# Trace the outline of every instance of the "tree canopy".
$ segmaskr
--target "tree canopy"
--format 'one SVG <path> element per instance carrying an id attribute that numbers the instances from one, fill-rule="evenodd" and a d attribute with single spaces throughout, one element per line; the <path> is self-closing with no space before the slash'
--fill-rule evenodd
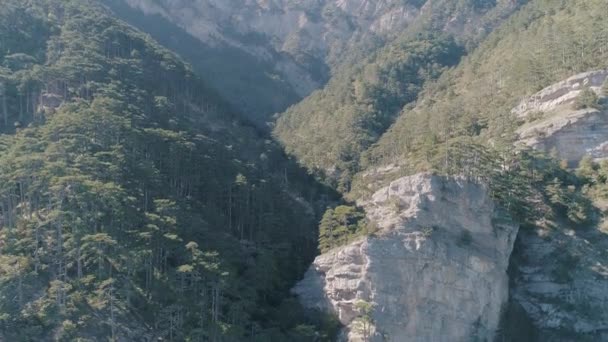
<path id="1" fill-rule="evenodd" d="M 245 123 L 176 56 L 91 1 L 9 0 L 0 9 L 0 72 L 2 103 L 0 162 L 0 339 L 15 341 L 67 340 L 282 341 L 312 332 L 329 340 L 334 323 L 318 315 L 309 315 L 289 298 L 289 289 L 316 253 L 317 198 L 332 194 L 316 184 L 267 137 Z"/>

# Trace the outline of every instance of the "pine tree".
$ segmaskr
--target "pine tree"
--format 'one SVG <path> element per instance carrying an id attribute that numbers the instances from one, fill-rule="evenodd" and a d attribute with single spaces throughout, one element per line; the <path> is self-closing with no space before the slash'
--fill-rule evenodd
<path id="1" fill-rule="evenodd" d="M 320 223 L 319 228 L 319 249 L 322 253 L 329 250 L 335 246 L 334 236 L 335 232 L 334 231 L 337 226 L 337 223 L 334 217 L 334 213 L 333 209 L 328 209 L 324 214 Z"/>
<path id="2" fill-rule="evenodd" d="M 355 308 L 358 314 L 355 322 L 360 333 L 363 337 L 364 342 L 370 341 L 372 334 L 372 330 L 374 322 L 373 317 L 374 304 L 363 300 L 358 300 L 355 304 Z"/>
<path id="3" fill-rule="evenodd" d="M 581 91 L 576 100 L 574 105 L 575 109 L 586 109 L 599 108 L 599 100 L 596 93 L 588 87 Z"/>
<path id="4" fill-rule="evenodd" d="M 578 167 L 576 171 L 576 176 L 583 178 L 587 182 L 595 182 L 594 176 L 596 172 L 597 167 L 593 159 L 590 155 L 585 155 L 579 162 Z"/>

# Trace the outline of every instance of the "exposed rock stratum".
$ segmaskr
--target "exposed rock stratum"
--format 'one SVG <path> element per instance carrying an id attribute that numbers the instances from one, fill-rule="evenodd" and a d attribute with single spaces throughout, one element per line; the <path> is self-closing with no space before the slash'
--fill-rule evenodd
<path id="1" fill-rule="evenodd" d="M 518 130 L 520 141 L 525 144 L 539 150 L 556 153 L 559 158 L 568 161 L 569 165 L 576 166 L 583 156 L 588 155 L 597 160 L 608 158 L 608 111 L 604 108 L 594 108 L 576 109 L 574 105 L 577 98 L 583 89 L 587 88 L 601 96 L 602 87 L 608 78 L 608 70 L 597 70 L 576 75 L 546 88 L 521 102 L 513 111 L 514 114 L 529 121 Z"/>
<path id="2" fill-rule="evenodd" d="M 492 340 L 499 323 L 502 309 L 508 298 L 508 277 L 506 272 L 518 226 L 500 215 L 484 186 L 458 178 L 447 178 L 423 174 L 398 179 L 374 194 L 369 201 L 362 203 L 369 219 L 377 223 L 380 229 L 376 235 L 363 238 L 319 256 L 294 290 L 304 305 L 334 312 L 345 327 L 341 339 L 351 341 L 453 341 Z M 365 329 L 356 305 L 360 300 L 373 304 L 372 327 Z"/>

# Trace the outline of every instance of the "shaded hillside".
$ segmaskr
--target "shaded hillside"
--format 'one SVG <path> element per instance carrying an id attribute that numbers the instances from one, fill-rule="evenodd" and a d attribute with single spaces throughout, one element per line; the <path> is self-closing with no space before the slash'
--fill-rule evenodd
<path id="1" fill-rule="evenodd" d="M 296 2 L 284 0 L 274 1 L 238 1 L 208 0 L 192 2 L 137 0 L 103 0 L 126 20 L 150 33 L 163 44 L 173 49 L 189 60 L 202 74 L 211 76 L 211 83 L 227 99 L 238 106 L 247 109 L 246 114 L 260 124 L 272 121 L 272 115 L 324 85 L 328 79 L 344 66 L 348 67 L 364 59 L 404 33 L 412 35 L 426 31 L 440 31 L 460 35 L 464 44 L 473 43 L 492 29 L 496 23 L 509 14 L 522 1 L 502 0 L 461 0 L 457 1 L 383 0 L 378 1 L 360 0 L 341 1 L 331 0 Z"/>
<path id="2" fill-rule="evenodd" d="M 281 341 L 329 332 L 331 325 L 306 318 L 295 303 L 282 304 L 292 283 L 301 275 L 316 252 L 316 209 L 312 201 L 326 191 L 315 185 L 287 160 L 271 140 L 245 124 L 173 54 L 90 1 L 10 0 L 0 8 L 0 71 L 2 83 L 2 131 L 10 133 L 0 137 L 0 339 L 10 341 L 85 340 L 138 340 Z"/>
<path id="3" fill-rule="evenodd" d="M 275 71 L 272 62 L 259 59 L 238 48 L 225 44 L 211 44 L 201 41 L 160 15 L 146 15 L 130 7 L 122 0 L 102 0 L 117 16 L 150 35 L 165 47 L 174 51 L 187 61 L 192 64 L 197 74 L 204 78 L 209 85 L 215 89 L 236 108 L 259 127 L 266 129 L 267 122 L 271 120 L 269 115 L 285 110 L 289 106 L 302 98 L 283 77 Z"/>

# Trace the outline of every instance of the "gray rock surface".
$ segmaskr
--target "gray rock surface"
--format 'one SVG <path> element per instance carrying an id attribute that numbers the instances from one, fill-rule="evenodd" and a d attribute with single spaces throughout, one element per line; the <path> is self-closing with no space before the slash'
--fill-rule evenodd
<path id="1" fill-rule="evenodd" d="M 305 305 L 335 312 L 346 328 L 341 339 L 351 341 L 365 341 L 365 338 L 356 304 L 360 299 L 373 304 L 373 326 L 370 330 L 370 341 L 464 341 L 492 339 L 499 323 L 502 308 L 508 297 L 508 279 L 506 271 L 518 227 L 507 220 L 501 219 L 484 187 L 461 179 L 447 179 L 426 174 L 401 178 L 375 193 L 369 201 L 362 203 L 369 218 L 378 224 L 380 231 L 377 235 L 364 238 L 319 256 L 294 291 Z"/>
<path id="2" fill-rule="evenodd" d="M 512 261 L 516 265 L 513 275 L 511 292 L 512 300 L 520 304 L 532 321 L 538 332 L 537 341 L 557 342 L 608 341 L 608 252 L 606 234 L 593 228 L 573 230 L 564 225 L 549 230 L 540 228 L 521 230 L 517 242 L 517 252 Z"/>
<path id="3" fill-rule="evenodd" d="M 608 71 L 600 70 L 580 74 L 546 88 L 528 99 L 524 100 L 519 106 L 513 109 L 513 113 L 530 121 L 518 129 L 519 141 L 529 146 L 548 152 L 555 152 L 560 159 L 567 160 L 570 166 L 576 166 L 583 156 L 589 155 L 597 160 L 608 158 L 608 111 L 604 109 L 589 109 L 575 110 L 574 103 L 583 88 L 588 87 L 599 95 L 602 86 L 608 77 Z"/>
<path id="4" fill-rule="evenodd" d="M 608 111 L 592 109 L 575 110 L 570 108 L 566 108 L 559 113 L 550 116 L 546 119 L 524 126 L 518 130 L 520 141 L 534 148 L 549 152 L 557 153 L 558 159 L 567 160 L 570 166 L 575 167 L 584 155 L 588 155 L 597 160 L 608 158 Z"/>
<path id="5" fill-rule="evenodd" d="M 596 70 L 575 75 L 565 80 L 550 86 L 542 90 L 530 97 L 522 101 L 512 112 L 520 117 L 525 117 L 536 112 L 549 112 L 561 106 L 574 103 L 581 90 L 588 87 L 599 94 L 601 88 L 608 76 L 608 70 Z"/>

